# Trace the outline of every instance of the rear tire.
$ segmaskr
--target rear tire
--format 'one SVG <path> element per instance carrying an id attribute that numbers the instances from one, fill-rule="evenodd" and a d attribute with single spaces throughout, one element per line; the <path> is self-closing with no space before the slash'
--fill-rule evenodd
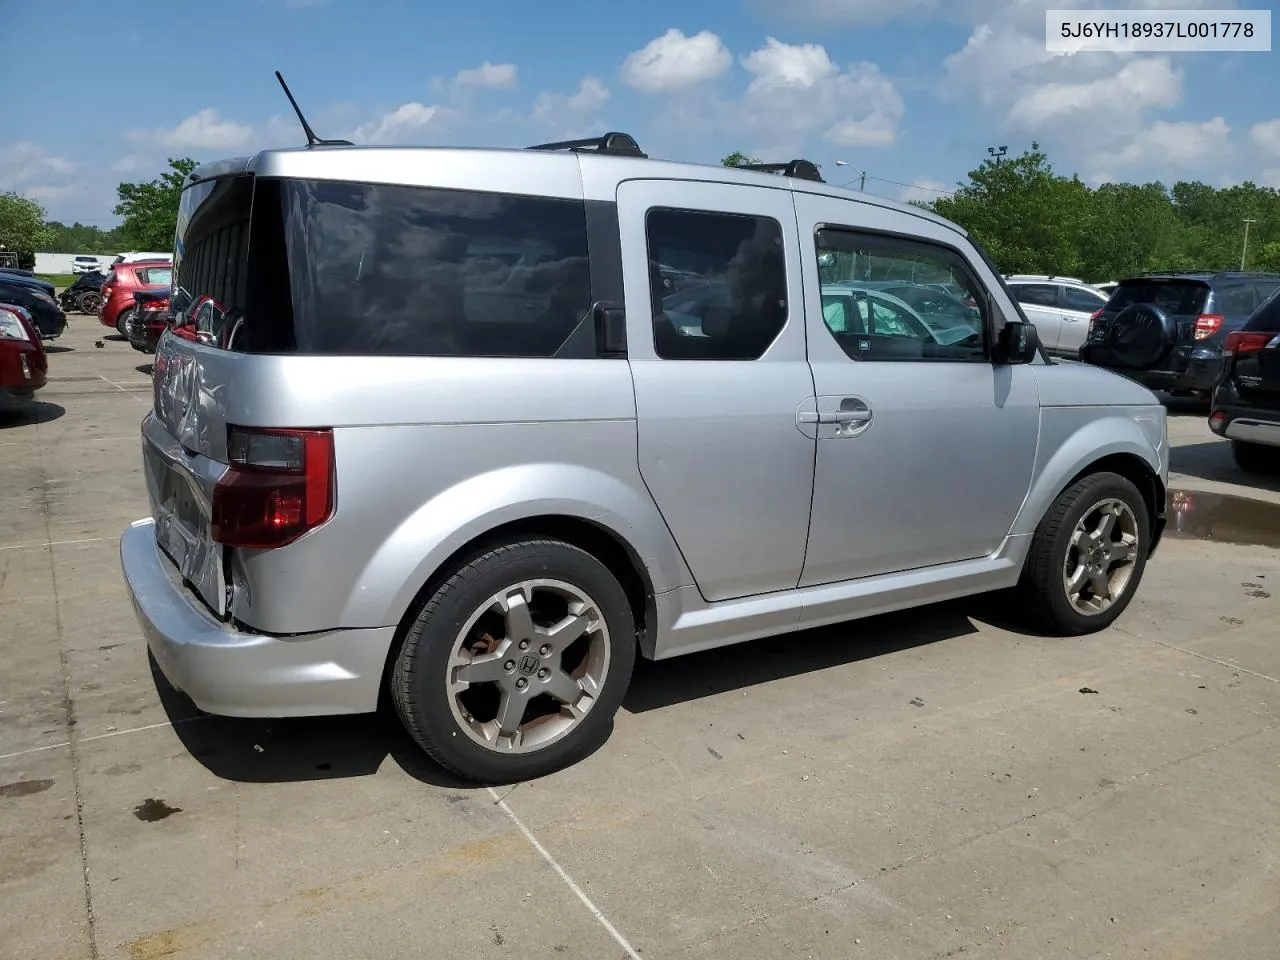
<path id="1" fill-rule="evenodd" d="M 389 695 L 410 736 L 440 765 L 464 778 L 488 784 L 538 778 L 579 761 L 605 742 L 630 680 L 637 647 L 633 614 L 625 592 L 608 568 L 588 552 L 558 540 L 537 539 L 496 546 L 474 555 L 444 579 L 418 612 L 396 657 L 389 679 Z"/>
<path id="2" fill-rule="evenodd" d="M 1245 472 L 1256 473 L 1271 473 L 1280 472 L 1280 448 L 1236 440 L 1231 440 L 1233 457 L 1238 467 Z"/>
<path id="3" fill-rule="evenodd" d="M 1134 484 L 1118 474 L 1103 472 L 1086 476 L 1061 493 L 1036 529 L 1018 588 L 1028 616 L 1053 634 L 1073 636 L 1096 632 L 1107 627 L 1121 615 L 1131 601 L 1143 576 L 1150 542 L 1150 519 L 1146 504 Z"/>
<path id="4" fill-rule="evenodd" d="M 121 337 L 128 339 L 127 334 L 127 325 L 134 312 L 134 308 L 128 308 L 120 313 L 116 322 L 116 328 Z"/>

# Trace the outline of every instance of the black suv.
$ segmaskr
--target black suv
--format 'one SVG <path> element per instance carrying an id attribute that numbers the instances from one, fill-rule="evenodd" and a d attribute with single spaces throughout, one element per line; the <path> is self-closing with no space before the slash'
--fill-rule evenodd
<path id="1" fill-rule="evenodd" d="M 1214 390 L 1209 425 L 1214 432 L 1231 440 L 1233 453 L 1238 465 L 1246 471 L 1280 471 L 1280 294 L 1273 296 L 1237 331 L 1230 334 L 1225 342 L 1223 375 Z"/>
<path id="2" fill-rule="evenodd" d="M 1111 369 L 1153 389 L 1208 398 L 1223 369 L 1223 346 L 1231 333 L 1240 329 L 1253 312 L 1280 287 L 1280 274 L 1221 272 L 1177 272 L 1145 275 L 1121 281 L 1104 307 L 1092 317 L 1087 339 L 1079 354 L 1081 361 Z"/>

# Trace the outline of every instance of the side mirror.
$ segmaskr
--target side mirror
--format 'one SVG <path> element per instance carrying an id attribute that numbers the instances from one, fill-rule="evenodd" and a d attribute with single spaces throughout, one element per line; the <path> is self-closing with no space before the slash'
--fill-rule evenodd
<path id="1" fill-rule="evenodd" d="M 1007 321 L 1002 328 L 996 342 L 995 362 L 1002 364 L 1026 364 L 1032 362 L 1039 353 L 1039 343 L 1038 332 L 1034 324 L 1017 321 Z"/>

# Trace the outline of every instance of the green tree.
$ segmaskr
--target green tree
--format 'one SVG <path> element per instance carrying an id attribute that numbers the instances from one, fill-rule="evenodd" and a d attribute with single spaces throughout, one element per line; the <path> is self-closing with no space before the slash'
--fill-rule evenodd
<path id="1" fill-rule="evenodd" d="M 1082 239 L 1088 224 L 1090 191 L 1077 177 L 1065 178 L 1054 173 L 1047 157 L 1035 142 L 1023 155 L 998 163 L 988 159 L 969 174 L 969 182 L 950 197 L 941 197 L 932 204 L 933 210 L 965 227 L 980 242 L 1001 271 L 1073 275 L 1083 269 Z"/>
<path id="2" fill-rule="evenodd" d="M 1271 272 L 1280 273 L 1280 241 L 1272 241 L 1262 245 L 1248 259 L 1248 265 L 1251 269 L 1263 272 Z"/>
<path id="3" fill-rule="evenodd" d="M 45 225 L 45 211 L 37 201 L 12 191 L 0 193 L 0 244 L 5 250 L 18 253 L 19 263 L 28 268 L 34 261 L 34 253 L 48 238 L 48 231 Z"/>
<path id="4" fill-rule="evenodd" d="M 114 207 L 114 213 L 122 217 L 121 232 L 127 243 L 137 249 L 162 251 L 172 249 L 181 191 L 186 178 L 196 166 L 195 160 L 185 158 L 168 158 L 169 169 L 154 180 L 136 183 L 121 183 L 117 189 L 120 202 Z"/>
<path id="5" fill-rule="evenodd" d="M 764 162 L 756 158 L 751 157 L 739 151 L 736 151 L 721 159 L 721 164 L 727 167 L 740 167 L 753 164 L 758 164 Z"/>
<path id="6" fill-rule="evenodd" d="M 52 221 L 47 224 L 49 237 L 39 248 L 39 252 L 64 252 L 105 255 L 118 253 L 127 247 L 127 243 L 118 226 L 108 231 L 95 226 L 82 224 L 77 222 L 69 226 L 57 221 Z"/>

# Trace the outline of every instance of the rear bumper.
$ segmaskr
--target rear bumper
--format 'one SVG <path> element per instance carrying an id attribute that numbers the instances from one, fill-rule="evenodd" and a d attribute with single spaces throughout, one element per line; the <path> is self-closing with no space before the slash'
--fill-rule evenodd
<path id="1" fill-rule="evenodd" d="M 1192 356 L 1188 359 L 1186 368 L 1182 370 L 1153 370 L 1118 367 L 1100 361 L 1104 359 L 1096 349 L 1087 343 L 1080 351 L 1080 361 L 1104 368 L 1138 382 L 1152 390 L 1211 392 L 1221 373 L 1224 361 L 1221 356 Z"/>
<path id="2" fill-rule="evenodd" d="M 149 647 L 167 680 L 207 713 L 238 717 L 284 717 L 363 713 L 376 711 L 384 665 L 396 628 L 352 629 L 283 637 L 242 632 L 216 620 L 180 583 L 175 568 L 157 549 L 153 519 L 136 521 L 125 532 L 119 545 L 123 572 L 137 618 Z"/>
<path id="3" fill-rule="evenodd" d="M 1232 440 L 1275 447 L 1280 447 L 1280 410 L 1268 410 L 1255 407 L 1221 405 L 1215 404 L 1209 423 L 1212 430 L 1219 435 Z M 1225 419 L 1214 420 L 1220 415 L 1225 415 Z"/>

